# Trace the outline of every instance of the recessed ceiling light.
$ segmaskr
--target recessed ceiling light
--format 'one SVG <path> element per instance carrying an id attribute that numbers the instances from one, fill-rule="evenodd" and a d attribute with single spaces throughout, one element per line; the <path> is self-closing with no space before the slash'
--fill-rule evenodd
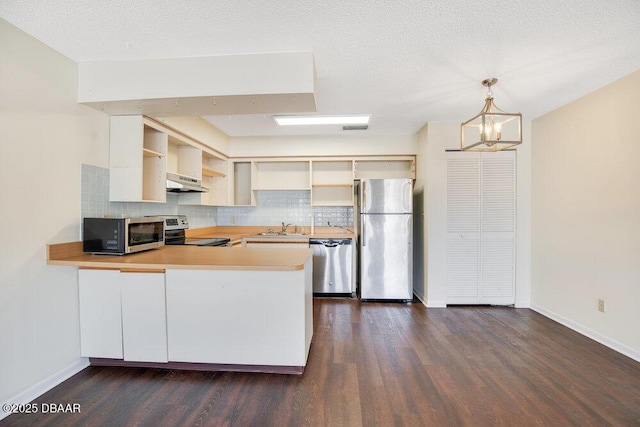
<path id="1" fill-rule="evenodd" d="M 368 125 L 343 125 L 342 128 L 343 131 L 362 130 L 366 130 L 368 129 Z"/>
<path id="2" fill-rule="evenodd" d="M 336 124 L 341 125 L 368 124 L 370 116 L 368 115 L 351 115 L 349 116 L 274 116 L 274 120 L 281 126 L 292 125 L 327 125 Z"/>

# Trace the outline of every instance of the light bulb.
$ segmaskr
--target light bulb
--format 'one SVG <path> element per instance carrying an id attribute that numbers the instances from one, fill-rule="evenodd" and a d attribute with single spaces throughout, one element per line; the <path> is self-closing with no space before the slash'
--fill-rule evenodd
<path id="1" fill-rule="evenodd" d="M 485 127 L 485 134 L 488 139 L 492 138 L 491 137 L 492 129 L 492 125 L 490 124 L 486 124 Z"/>
<path id="2" fill-rule="evenodd" d="M 498 140 L 498 142 L 501 138 L 501 129 L 502 123 L 496 123 L 495 126 L 496 136 L 496 140 Z"/>

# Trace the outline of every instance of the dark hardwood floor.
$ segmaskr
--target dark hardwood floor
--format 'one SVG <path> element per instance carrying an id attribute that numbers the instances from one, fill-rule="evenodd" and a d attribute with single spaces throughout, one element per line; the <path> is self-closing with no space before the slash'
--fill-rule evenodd
<path id="1" fill-rule="evenodd" d="M 528 309 L 469 307 L 426 309 L 422 304 L 366 303 L 342 299 L 315 299 L 315 333 L 307 368 L 303 376 L 129 368 L 89 367 L 37 399 L 37 403 L 80 404 L 81 413 L 11 415 L 0 423 L 9 426 L 89 426 L 96 425 L 119 426 L 300 426 L 401 426 L 515 426 L 541 425 L 546 426 L 640 426 L 640 364 Z"/>

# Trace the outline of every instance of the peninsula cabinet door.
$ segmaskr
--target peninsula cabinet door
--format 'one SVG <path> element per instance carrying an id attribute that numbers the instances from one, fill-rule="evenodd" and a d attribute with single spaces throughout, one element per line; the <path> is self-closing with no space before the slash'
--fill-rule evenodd
<path id="1" fill-rule="evenodd" d="M 86 357 L 116 359 L 145 362 L 167 362 L 167 336 L 164 273 L 132 273 L 115 270 L 81 270 L 79 272 L 79 295 L 81 346 L 81 356 Z"/>
<path id="2" fill-rule="evenodd" d="M 91 270 L 79 269 L 79 304 L 81 347 L 81 356 L 86 357 L 122 359 L 123 353 L 121 303 L 119 279 L 120 272 L 116 270 Z"/>
<path id="3" fill-rule="evenodd" d="M 165 273 L 139 272 L 120 272 L 120 283 L 122 307 L 122 332 L 124 361 L 155 362 L 160 362 L 164 363 L 168 361 L 165 292 Z"/>

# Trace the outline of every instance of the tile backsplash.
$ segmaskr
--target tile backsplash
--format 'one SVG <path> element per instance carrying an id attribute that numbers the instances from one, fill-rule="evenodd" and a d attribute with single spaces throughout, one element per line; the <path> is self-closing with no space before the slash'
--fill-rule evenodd
<path id="1" fill-rule="evenodd" d="M 257 207 L 218 207 L 218 225 L 258 226 L 267 225 L 277 225 L 283 222 L 307 227 L 311 226 L 312 216 L 315 225 L 326 225 L 329 220 L 332 225 L 349 226 L 353 225 L 353 207 L 312 207 L 310 201 L 310 190 L 292 190 L 284 191 L 270 190 L 270 191 L 256 191 Z"/>
<path id="2" fill-rule="evenodd" d="M 83 164 L 81 176 L 81 218 L 110 216 L 115 217 L 182 214 L 187 215 L 191 229 L 218 225 L 255 226 L 273 226 L 283 222 L 308 227 L 310 226 L 312 217 L 316 226 L 326 226 L 329 220 L 331 225 L 348 226 L 353 225 L 353 207 L 311 207 L 309 190 L 294 191 L 256 191 L 257 207 L 219 207 L 178 205 L 178 195 L 169 193 L 165 203 L 109 202 L 109 169 Z"/>
<path id="3" fill-rule="evenodd" d="M 81 218 L 90 217 L 102 217 L 108 214 L 110 210 L 109 193 L 109 169 L 82 164 L 81 173 Z"/>
<path id="4" fill-rule="evenodd" d="M 167 203 L 109 202 L 109 169 L 83 164 L 81 177 L 81 218 L 88 217 L 101 217 L 105 216 L 118 217 L 138 217 L 150 215 L 169 215 L 181 213 L 180 210 L 188 210 L 193 207 L 184 207 L 177 204 L 177 194 L 167 194 Z M 215 224 L 215 213 L 198 212 L 198 214 L 189 216 L 192 227 L 210 226 Z"/>

